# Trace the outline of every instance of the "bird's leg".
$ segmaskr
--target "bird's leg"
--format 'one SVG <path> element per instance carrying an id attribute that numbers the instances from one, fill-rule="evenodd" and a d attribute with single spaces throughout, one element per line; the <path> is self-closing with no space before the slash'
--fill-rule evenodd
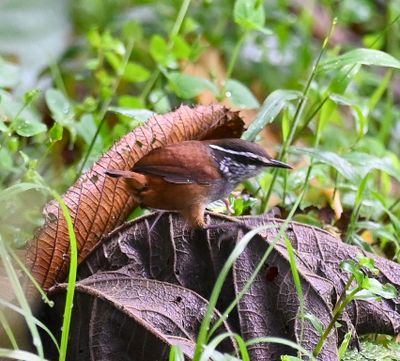
<path id="1" fill-rule="evenodd" d="M 234 214 L 235 211 L 234 210 L 231 203 L 229 202 L 229 198 L 224 198 L 223 201 L 227 209 L 229 215 L 230 213 L 230 215 Z"/>
<path id="2" fill-rule="evenodd" d="M 188 220 L 189 224 L 193 227 L 199 229 L 199 228 L 203 230 L 206 225 L 204 219 L 205 205 L 201 203 L 196 203 L 198 204 L 193 204 L 186 208 L 181 210 L 181 212 L 184 218 Z"/>

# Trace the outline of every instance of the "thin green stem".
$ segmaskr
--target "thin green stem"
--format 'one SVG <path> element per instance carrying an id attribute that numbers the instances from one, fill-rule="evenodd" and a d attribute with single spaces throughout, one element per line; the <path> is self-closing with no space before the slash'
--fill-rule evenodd
<path id="1" fill-rule="evenodd" d="M 243 43 L 248 33 L 248 31 L 245 31 L 240 37 L 238 41 L 235 46 L 230 59 L 227 70 L 226 74 L 226 78 L 229 79 L 231 77 L 233 70 L 235 66 Z"/>
<path id="2" fill-rule="evenodd" d="M 15 270 L 9 256 L 6 245 L 0 234 L 0 257 L 2 261 L 5 271 L 12 287 L 15 295 L 24 313 L 24 317 L 32 337 L 32 341 L 37 351 L 40 358 L 44 360 L 44 353 L 43 346 L 37 327 L 35 323 L 33 314 L 23 290 Z"/>
<path id="3" fill-rule="evenodd" d="M 54 302 L 50 300 L 42 288 L 25 265 L 19 258 L 12 248 L 8 246 L 8 250 L 11 255 L 18 265 L 18 266 L 26 275 L 40 294 L 43 301 L 51 307 L 53 307 L 54 303 Z"/>
<path id="4" fill-rule="evenodd" d="M 168 50 L 171 50 L 174 44 L 174 36 L 178 35 L 183 23 L 185 17 L 187 13 L 191 0 L 183 0 L 182 4 L 178 13 L 177 17 L 168 37 L 168 41 L 167 46 Z M 139 96 L 139 97 L 143 102 L 147 98 L 158 78 L 162 71 L 158 68 L 154 70 L 154 71 L 145 85 L 143 90 Z"/>
<path id="5" fill-rule="evenodd" d="M 319 355 L 323 347 L 325 342 L 333 328 L 334 328 L 337 321 L 342 314 L 344 310 L 351 301 L 356 294 L 358 292 L 362 289 L 358 287 L 357 287 L 347 296 L 343 299 L 341 303 L 337 302 L 337 308 L 335 305 L 333 316 L 327 327 L 318 342 L 313 351 L 313 355 L 316 357 Z"/>
<path id="6" fill-rule="evenodd" d="M 185 17 L 189 7 L 191 0 L 183 0 L 182 5 L 180 8 L 178 15 L 169 35 L 169 44 L 167 45 L 172 46 L 173 44 L 173 37 L 177 35 L 179 33 Z"/>
<path id="7" fill-rule="evenodd" d="M 11 327 L 9 323 L 2 310 L 0 308 L 0 323 L 2 326 L 14 350 L 18 350 L 19 348 L 15 337 Z"/>
<path id="8" fill-rule="evenodd" d="M 279 154 L 279 159 L 283 160 L 289 148 L 292 143 L 298 127 L 306 102 L 308 93 L 310 89 L 311 84 L 316 75 L 317 69 L 320 62 L 326 50 L 328 42 L 331 37 L 336 24 L 337 19 L 335 18 L 332 23 L 328 34 L 324 41 L 319 53 L 314 63 L 310 74 L 295 112 L 291 128 L 289 133 L 283 144 Z M 273 175 L 271 183 L 269 188 L 265 196 L 263 197 L 261 207 L 261 212 L 263 213 L 266 211 L 271 194 L 276 181 L 279 170 L 276 167 L 273 171 Z"/>
<path id="9" fill-rule="evenodd" d="M 92 139 L 88 149 L 77 173 L 76 180 L 80 176 L 85 166 L 93 148 L 101 129 L 104 124 L 106 117 L 105 117 L 112 100 L 112 97 L 110 96 L 103 102 L 99 112 L 98 111 L 97 118 L 101 120 Z M 126 67 L 129 61 L 129 59 L 133 49 L 133 40 L 128 44 L 128 45 L 124 60 L 121 67 L 118 72 L 111 91 L 111 94 L 115 94 L 117 90 Z"/>
<path id="10" fill-rule="evenodd" d="M 391 206 L 389 206 L 388 210 L 391 211 L 393 211 L 400 203 L 400 198 L 398 199 L 391 204 Z"/>

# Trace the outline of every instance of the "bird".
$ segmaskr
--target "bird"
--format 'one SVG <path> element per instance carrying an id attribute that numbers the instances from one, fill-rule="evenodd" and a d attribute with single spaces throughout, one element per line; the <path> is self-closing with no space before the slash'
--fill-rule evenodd
<path id="1" fill-rule="evenodd" d="M 205 208 L 211 202 L 227 197 L 241 182 L 258 174 L 266 167 L 274 167 L 292 169 L 290 165 L 274 159 L 258 144 L 238 138 L 226 139 L 204 140 L 191 140 L 159 147 L 152 150 L 138 161 L 130 170 L 109 169 L 104 172 L 107 176 L 124 179 L 134 199 L 142 205 L 149 208 L 167 211 L 179 211 L 192 228 L 206 228 L 204 217 Z"/>

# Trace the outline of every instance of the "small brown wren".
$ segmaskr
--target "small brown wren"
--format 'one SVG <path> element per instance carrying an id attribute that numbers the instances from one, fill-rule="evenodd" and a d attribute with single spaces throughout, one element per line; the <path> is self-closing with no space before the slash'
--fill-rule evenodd
<path id="1" fill-rule="evenodd" d="M 254 143 L 239 139 L 218 139 L 203 141 L 187 141 L 158 148 L 151 151 L 137 162 L 130 171 L 120 170 L 108 170 L 104 173 L 112 177 L 123 177 L 131 189 L 134 199 L 144 206 L 156 209 L 179 211 L 192 226 L 205 228 L 204 213 L 207 204 L 213 201 L 224 198 L 241 182 L 257 174 L 265 167 L 292 168 L 283 162 L 272 159 L 262 147 Z"/>

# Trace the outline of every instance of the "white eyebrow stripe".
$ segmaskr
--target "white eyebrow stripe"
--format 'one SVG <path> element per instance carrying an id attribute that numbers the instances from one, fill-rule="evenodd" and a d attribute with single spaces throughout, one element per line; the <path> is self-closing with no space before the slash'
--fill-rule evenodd
<path id="1" fill-rule="evenodd" d="M 236 151 L 231 149 L 227 149 L 216 145 L 209 144 L 209 147 L 226 153 L 231 154 L 245 156 L 247 156 L 251 158 L 259 160 L 265 163 L 269 163 L 269 160 L 266 158 L 255 154 L 251 152 L 244 152 Z"/>

